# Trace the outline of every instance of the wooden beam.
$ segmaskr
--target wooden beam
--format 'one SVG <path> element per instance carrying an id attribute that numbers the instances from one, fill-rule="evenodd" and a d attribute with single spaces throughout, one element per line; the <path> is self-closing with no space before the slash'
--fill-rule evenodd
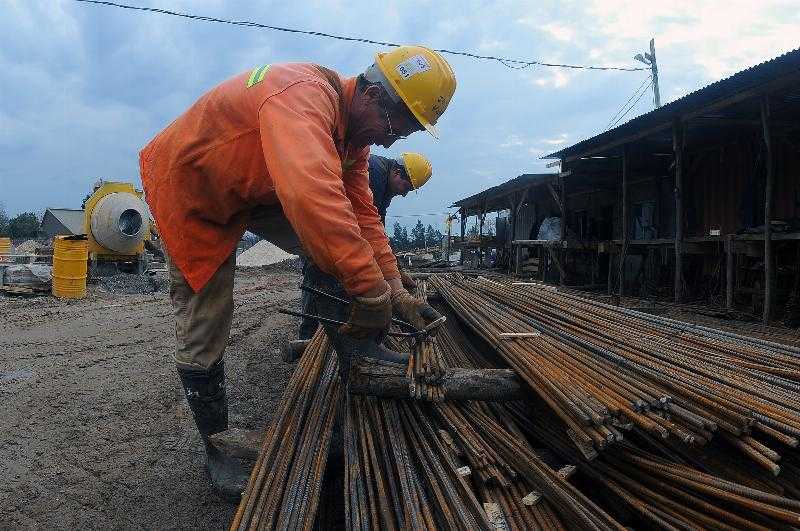
<path id="1" fill-rule="evenodd" d="M 525 399 L 528 393 L 521 380 L 512 369 L 472 369 L 448 368 L 439 383 L 446 400 L 512 401 Z M 382 363 L 363 359 L 352 366 L 349 379 L 350 394 L 374 396 L 384 398 L 409 398 L 412 382 L 406 375 L 406 368 L 396 364 Z"/>
<path id="2" fill-rule="evenodd" d="M 735 259 L 733 235 L 727 235 L 725 248 L 726 252 L 726 309 L 730 311 L 733 309 L 734 297 L 734 271 Z"/>
<path id="3" fill-rule="evenodd" d="M 564 209 L 563 204 L 560 199 L 559 194 L 553 187 L 552 183 L 548 183 L 547 187 L 554 201 L 563 215 Z"/>
<path id="4" fill-rule="evenodd" d="M 460 223 L 461 243 L 461 247 L 459 260 L 459 264 L 463 266 L 464 260 L 464 250 L 463 245 L 465 241 L 466 221 L 465 211 L 463 208 L 460 212 Z"/>
<path id="5" fill-rule="evenodd" d="M 519 211 L 527 198 L 530 188 L 526 188 L 523 193 L 520 199 L 513 207 L 512 214 L 513 218 L 511 238 L 512 242 L 517 238 L 517 232 Z M 517 246 L 515 250 L 515 273 L 518 277 L 520 273 L 521 251 L 522 253 L 521 246 Z"/>
<path id="6" fill-rule="evenodd" d="M 483 263 L 483 228 L 485 219 L 485 215 L 484 206 L 482 206 L 479 221 L 479 236 L 478 240 L 479 244 L 478 249 L 478 263 L 477 267 L 480 268 Z"/>
<path id="7" fill-rule="evenodd" d="M 683 164 L 684 138 L 684 124 L 677 120 L 673 124 L 673 148 L 675 160 L 675 183 L 674 187 L 675 207 L 675 267 L 674 290 L 674 301 L 677 303 L 682 300 L 682 291 L 683 277 L 682 273 L 683 265 L 683 218 L 682 189 L 683 173 L 682 168 Z"/>
<path id="8" fill-rule="evenodd" d="M 554 265 L 558 269 L 561 281 L 561 285 L 563 285 L 566 279 L 566 273 L 560 261 L 559 257 L 559 253 L 556 252 L 552 246 L 546 246 L 547 250 L 551 258 Z"/>
<path id="9" fill-rule="evenodd" d="M 562 242 L 566 241 L 568 217 L 565 186 L 566 186 L 564 166 L 562 164 L 562 171 L 559 175 L 559 196 L 561 209 L 560 240 Z M 558 252 L 561 264 L 557 264 L 559 271 L 559 283 L 562 287 L 566 281 L 566 275 L 565 270 L 567 259 L 567 252 L 562 245 Z"/>
<path id="10" fill-rule="evenodd" d="M 629 149 L 629 145 L 623 145 L 622 170 L 622 181 L 621 185 L 622 205 L 621 223 L 622 233 L 622 248 L 619 263 L 619 280 L 618 293 L 620 297 L 624 297 L 625 273 L 625 263 L 627 255 L 628 245 L 630 240 L 629 231 L 629 216 L 630 218 L 628 195 L 629 160 L 630 156 Z"/>
<path id="11" fill-rule="evenodd" d="M 772 309 L 772 295 L 774 279 L 773 271 L 774 267 L 772 252 L 772 233 L 771 224 L 772 218 L 774 166 L 772 145 L 770 133 L 770 104 L 768 96 L 764 95 L 761 101 L 761 118 L 763 130 L 763 136 L 766 149 L 765 161 L 766 169 L 764 225 L 764 261 L 765 273 L 763 321 L 765 325 L 770 321 Z"/>

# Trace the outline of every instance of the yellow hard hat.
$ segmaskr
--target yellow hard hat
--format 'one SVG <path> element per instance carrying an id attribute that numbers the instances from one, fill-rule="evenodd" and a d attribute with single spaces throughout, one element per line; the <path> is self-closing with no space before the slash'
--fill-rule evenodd
<path id="1" fill-rule="evenodd" d="M 397 161 L 402 165 L 405 171 L 408 176 L 414 190 L 421 188 L 430 178 L 432 174 L 432 166 L 430 162 L 423 154 L 407 152 L 402 154 L 401 159 Z"/>
<path id="2" fill-rule="evenodd" d="M 434 138 L 438 138 L 438 132 L 435 125 L 446 109 L 456 89 L 456 80 L 453 70 L 447 62 L 439 53 L 421 46 L 401 46 L 389 52 L 376 54 L 375 65 L 367 73 L 367 78 L 371 81 L 380 81 L 394 100 L 401 99 L 419 122 Z M 375 69 L 382 75 L 376 75 Z"/>

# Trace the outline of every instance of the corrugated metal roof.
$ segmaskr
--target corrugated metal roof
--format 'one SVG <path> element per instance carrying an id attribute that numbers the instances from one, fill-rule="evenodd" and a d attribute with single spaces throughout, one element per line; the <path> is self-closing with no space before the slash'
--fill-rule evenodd
<path id="1" fill-rule="evenodd" d="M 471 196 L 458 200 L 451 205 L 451 208 L 478 205 L 495 198 L 500 197 L 519 190 L 523 190 L 527 187 L 548 182 L 559 175 L 556 173 L 549 173 L 547 174 L 524 174 L 496 186 L 489 188 Z"/>
<path id="2" fill-rule="evenodd" d="M 790 75 L 800 73 L 800 47 L 775 58 L 756 65 L 699 89 L 648 113 L 639 116 L 615 128 L 543 157 L 541 158 L 564 158 L 578 155 L 637 132 L 670 123 L 684 114 L 699 110 L 716 102 L 775 80 Z"/>
<path id="3" fill-rule="evenodd" d="M 48 208 L 45 213 L 50 212 L 57 220 L 74 234 L 80 234 L 84 233 L 84 210 Z"/>

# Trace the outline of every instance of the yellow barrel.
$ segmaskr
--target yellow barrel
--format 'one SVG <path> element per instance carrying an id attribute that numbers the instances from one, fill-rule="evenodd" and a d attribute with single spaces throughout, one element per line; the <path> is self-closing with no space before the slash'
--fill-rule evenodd
<path id="1" fill-rule="evenodd" d="M 10 254 L 11 242 L 10 238 L 6 237 L 0 237 L 0 256 Z"/>
<path id="2" fill-rule="evenodd" d="M 84 239 L 67 239 L 75 237 L 62 237 L 54 238 L 52 281 L 52 294 L 57 297 L 64 298 L 83 298 L 86 293 L 88 254 L 88 241 Z"/>

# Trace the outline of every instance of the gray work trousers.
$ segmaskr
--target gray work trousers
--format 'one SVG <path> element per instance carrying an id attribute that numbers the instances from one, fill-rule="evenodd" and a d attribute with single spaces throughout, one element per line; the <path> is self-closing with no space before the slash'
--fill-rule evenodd
<path id="1" fill-rule="evenodd" d="M 205 286 L 197 294 L 193 291 L 178 268 L 167 258 L 170 281 L 170 294 L 176 325 L 177 346 L 174 358 L 179 368 L 206 370 L 223 357 L 230 333 L 233 310 L 233 286 L 235 267 L 235 250 L 220 266 Z M 298 238 L 279 205 L 255 209 L 252 213 L 248 230 L 269 241 L 285 251 L 300 255 L 304 254 Z"/>

